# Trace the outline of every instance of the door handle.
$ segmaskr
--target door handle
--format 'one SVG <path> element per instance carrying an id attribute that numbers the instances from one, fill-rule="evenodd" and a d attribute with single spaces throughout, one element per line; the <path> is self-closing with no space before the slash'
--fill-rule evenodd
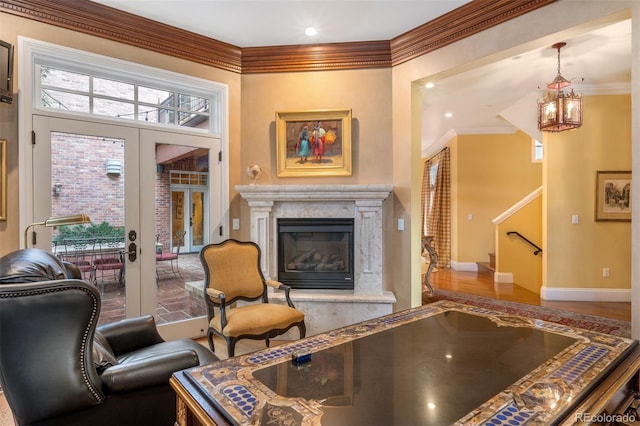
<path id="1" fill-rule="evenodd" d="M 127 254 L 130 262 L 134 262 L 137 258 L 137 247 L 135 243 L 131 242 L 128 247 L 128 251 L 124 254 Z"/>

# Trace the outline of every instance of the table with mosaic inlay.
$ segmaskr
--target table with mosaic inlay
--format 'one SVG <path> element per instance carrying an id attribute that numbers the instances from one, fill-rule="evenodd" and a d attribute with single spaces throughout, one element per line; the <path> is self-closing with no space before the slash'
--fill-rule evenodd
<path id="1" fill-rule="evenodd" d="M 170 382 L 178 395 L 177 424 L 183 426 L 198 424 L 279 425 L 340 425 L 477 424 L 502 425 L 574 423 L 602 412 L 617 391 L 635 380 L 640 366 L 639 346 L 634 340 L 524 317 L 515 316 L 449 301 L 440 301 L 325 333 L 174 374 Z M 311 351 L 311 361 L 299 363 L 292 361 L 292 353 Z"/>

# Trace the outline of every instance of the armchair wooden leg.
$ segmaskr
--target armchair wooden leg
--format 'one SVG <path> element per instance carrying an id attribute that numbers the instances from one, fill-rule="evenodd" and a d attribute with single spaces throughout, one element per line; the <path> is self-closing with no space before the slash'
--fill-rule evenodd
<path id="1" fill-rule="evenodd" d="M 232 338 L 226 338 L 227 342 L 227 345 L 228 357 L 233 357 L 235 353 L 235 348 L 236 340 Z"/>
<path id="2" fill-rule="evenodd" d="M 304 338 L 306 334 L 306 326 L 303 322 L 302 324 L 299 324 L 298 327 L 300 335 L 300 339 Z"/>
<path id="3" fill-rule="evenodd" d="M 211 331 L 210 330 L 207 334 L 207 338 L 210 350 L 215 353 L 215 349 L 213 339 L 213 332 Z"/>

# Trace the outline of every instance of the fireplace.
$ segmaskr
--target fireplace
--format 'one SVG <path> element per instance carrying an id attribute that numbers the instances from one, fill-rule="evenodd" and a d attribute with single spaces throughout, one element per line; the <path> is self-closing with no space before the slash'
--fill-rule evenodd
<path id="1" fill-rule="evenodd" d="M 303 289 L 331 289 L 354 290 L 354 283 L 353 250 L 354 220 L 345 218 L 282 218 L 277 220 L 278 240 L 278 280 L 294 288 Z"/>
<path id="2" fill-rule="evenodd" d="M 284 271 L 278 267 L 279 250 L 283 246 L 279 241 L 279 224 L 292 219 L 296 220 L 313 218 L 346 220 L 352 227 L 352 239 L 346 246 L 352 245 L 346 254 L 340 253 L 351 269 L 352 277 L 348 289 L 322 288 L 293 288 L 289 296 L 297 308 L 304 312 L 308 336 L 391 313 L 396 299 L 393 293 L 388 289 L 391 285 L 385 282 L 383 269 L 384 257 L 383 205 L 393 189 L 393 185 L 379 184 L 351 185 L 332 184 L 328 185 L 239 185 L 235 187 L 247 204 L 250 211 L 250 238 L 261 247 L 261 269 L 265 278 L 288 282 L 281 273 L 299 271 Z M 286 300 L 283 292 L 270 289 L 269 299 L 271 303 L 285 304 Z M 313 244 L 320 247 L 328 241 Z M 340 285 L 350 280 L 339 279 Z M 335 237 L 341 241 L 346 237 Z M 290 338 L 295 339 L 293 332 Z"/>

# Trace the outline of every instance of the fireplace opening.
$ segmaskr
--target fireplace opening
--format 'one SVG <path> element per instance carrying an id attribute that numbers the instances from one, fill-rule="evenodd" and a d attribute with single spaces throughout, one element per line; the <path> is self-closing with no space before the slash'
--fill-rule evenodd
<path id="1" fill-rule="evenodd" d="M 303 289 L 333 289 L 354 290 L 354 268 L 353 263 L 354 243 L 353 239 L 354 219 L 332 218 L 283 218 L 278 220 L 278 280 L 294 288 Z"/>

